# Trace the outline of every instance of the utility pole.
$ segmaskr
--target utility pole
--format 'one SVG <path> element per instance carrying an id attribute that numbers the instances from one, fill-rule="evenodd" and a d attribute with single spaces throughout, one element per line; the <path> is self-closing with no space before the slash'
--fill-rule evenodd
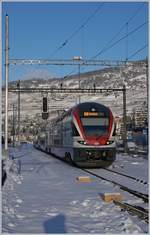
<path id="1" fill-rule="evenodd" d="M 148 63 L 148 59 L 147 57 L 146 64 L 146 72 L 147 86 L 147 115 L 148 113 L 147 122 L 148 122 L 149 118 L 149 68 Z M 149 124 L 148 124 L 147 131 L 147 140 L 150 140 L 149 139 Z M 149 146 L 147 149 L 147 155 L 149 152 Z M 147 142 L 148 145 L 148 141 Z"/>
<path id="2" fill-rule="evenodd" d="M 15 145 L 15 105 L 13 103 L 13 130 L 12 128 L 13 136 L 13 148 Z"/>
<path id="3" fill-rule="evenodd" d="M 80 91 L 81 86 L 80 85 L 80 62 L 78 64 L 78 74 L 79 78 L 78 83 L 79 83 L 79 87 L 78 87 Z M 80 56 L 74 56 L 73 59 L 74 63 L 76 61 L 80 61 L 82 60 L 82 57 Z M 80 97 L 80 93 L 79 96 L 79 104 L 81 102 Z"/>
<path id="4" fill-rule="evenodd" d="M 5 148 L 6 158 L 8 154 L 8 89 L 9 73 L 9 18 L 7 14 L 6 13 L 5 22 Z"/>
<path id="5" fill-rule="evenodd" d="M 126 108 L 126 87 L 124 83 L 123 88 L 123 138 L 124 152 L 127 153 L 127 123 Z"/>
<path id="6" fill-rule="evenodd" d="M 18 93 L 18 145 L 20 145 L 20 79 L 17 83 Z"/>
<path id="7" fill-rule="evenodd" d="M 147 111 L 148 111 L 149 97 L 149 72 L 148 61 L 148 57 L 146 60 L 146 72 L 147 86 Z"/>
<path id="8" fill-rule="evenodd" d="M 81 88 L 80 85 L 80 64 L 78 65 L 79 67 L 78 66 L 79 69 L 79 90 Z M 79 104 L 81 102 L 81 98 L 79 94 Z"/>

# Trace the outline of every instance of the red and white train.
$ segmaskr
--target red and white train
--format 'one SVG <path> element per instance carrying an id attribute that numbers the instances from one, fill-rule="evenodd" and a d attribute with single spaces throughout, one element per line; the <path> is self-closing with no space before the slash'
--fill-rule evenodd
<path id="1" fill-rule="evenodd" d="M 40 134 L 34 144 L 38 148 L 46 152 L 54 155 L 67 161 L 70 161 L 81 167 L 105 167 L 110 165 L 115 160 L 116 152 L 116 147 L 114 139 L 113 141 L 114 123 L 114 118 L 110 109 L 107 107 L 101 104 L 93 102 L 84 102 L 86 103 L 81 103 L 72 108 L 65 113 L 54 121 L 52 126 L 46 131 Z"/>

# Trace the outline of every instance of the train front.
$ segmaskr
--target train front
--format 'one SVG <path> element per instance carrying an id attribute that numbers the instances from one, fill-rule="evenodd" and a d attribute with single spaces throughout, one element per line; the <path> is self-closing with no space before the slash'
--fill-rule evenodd
<path id="1" fill-rule="evenodd" d="M 116 147 L 115 142 L 112 137 L 114 129 L 114 119 L 111 110 L 107 107 L 101 104 L 93 102 L 85 102 L 87 103 L 82 103 L 77 106 L 73 111 L 73 122 L 74 156 L 74 161 L 78 166 L 83 167 L 106 167 L 112 164 L 115 159 L 116 153 Z"/>

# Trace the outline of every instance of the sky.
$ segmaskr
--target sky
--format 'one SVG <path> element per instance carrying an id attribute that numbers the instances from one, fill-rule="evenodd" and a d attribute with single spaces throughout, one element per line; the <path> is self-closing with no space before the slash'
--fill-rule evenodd
<path id="1" fill-rule="evenodd" d="M 112 47 L 100 54 L 96 59 L 109 60 L 124 60 L 130 58 L 136 51 L 140 50 L 137 54 L 130 59 L 135 60 L 145 59 L 148 54 L 148 47 L 144 45 L 148 45 L 148 23 L 144 24 L 148 19 L 148 2 L 139 2 L 55 2 L 2 2 L 2 54 L 3 64 L 2 68 L 3 72 L 3 81 L 5 75 L 4 71 L 5 31 L 5 15 L 8 14 L 9 18 L 9 59 L 71 59 L 75 56 L 82 56 L 83 59 L 90 59 L 96 55 L 107 45 L 110 46 L 115 42 L 129 33 L 143 24 L 139 29 Z M 33 66 L 10 65 L 9 81 L 30 78 L 33 76 L 49 77 L 50 76 L 63 77 L 72 72 L 74 74 L 78 73 L 78 67 L 70 66 L 41 66 L 37 65 Z M 81 72 L 98 69 L 101 67 L 86 67 L 81 68 Z M 110 44 L 109 41 L 117 35 Z M 64 42 L 66 45 L 62 46 Z M 146 47 L 142 50 L 139 49 Z M 121 32 L 117 33 L 122 29 Z"/>

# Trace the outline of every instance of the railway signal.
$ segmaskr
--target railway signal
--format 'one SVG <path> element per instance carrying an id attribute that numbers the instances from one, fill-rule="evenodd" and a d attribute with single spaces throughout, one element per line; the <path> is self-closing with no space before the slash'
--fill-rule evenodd
<path id="1" fill-rule="evenodd" d="M 17 92 L 19 91 L 23 93 L 27 92 L 28 93 L 39 93 L 43 92 L 50 93 L 67 93 L 67 94 L 71 93 L 71 94 L 75 93 L 79 93 L 84 94 L 82 93 L 89 94 L 91 93 L 96 94 L 106 92 L 122 92 L 123 96 L 123 112 L 124 128 L 123 137 L 124 147 L 124 151 L 127 152 L 127 142 L 126 137 L 127 139 L 126 114 L 126 88 L 124 84 L 123 88 L 96 88 L 96 85 L 94 84 L 93 88 L 89 89 L 90 88 L 61 88 L 51 88 L 47 87 L 33 88 L 26 88 L 21 87 L 20 90 L 19 90 L 15 88 L 9 88 L 9 92 Z M 43 119 L 47 119 L 48 117 L 48 113 L 45 108 L 45 112 L 43 112 L 42 117 Z M 45 96 L 44 98 L 46 98 Z"/>
<path id="2" fill-rule="evenodd" d="M 8 15 L 6 15 L 6 22 L 5 27 L 6 25 L 5 42 L 5 65 L 6 71 L 5 75 L 6 87 L 5 92 L 6 90 L 5 103 L 5 150 L 7 153 L 8 147 L 8 143 L 7 145 L 8 139 L 8 91 L 9 71 L 9 65 L 37 65 L 35 64 L 42 65 L 60 65 L 65 66 L 63 65 L 79 66 L 79 89 L 64 89 L 61 85 L 61 89 L 48 89 L 51 92 L 55 92 L 55 91 L 59 92 L 70 93 L 77 92 L 81 94 L 82 90 L 80 86 L 80 66 L 103 66 L 107 67 L 116 66 L 127 66 L 134 61 L 124 60 L 126 61 L 120 60 L 108 60 L 82 59 L 82 57 L 75 56 L 73 59 L 54 59 L 56 60 L 48 59 L 49 60 L 43 59 L 9 59 L 9 34 L 8 19 Z M 19 92 L 23 91 L 26 92 L 34 92 L 40 92 L 42 91 L 38 88 L 34 89 L 25 89 L 20 88 L 20 89 L 11 90 L 11 91 L 15 91 L 15 90 Z M 94 89 L 82 89 L 86 92 L 89 92 L 98 93 L 106 89 L 95 89 L 95 86 Z M 42 115 L 43 120 L 48 118 L 48 114 L 47 109 L 43 107 L 44 109 Z M 124 130 L 126 131 L 126 122 L 124 125 Z M 136 62 L 140 65 L 145 62 Z M 126 111 L 124 108 L 124 116 Z M 47 91 L 47 88 L 43 90 Z M 108 93 L 109 91 L 111 89 L 108 89 Z M 121 91 L 122 89 L 117 89 Z M 19 124 L 18 126 L 18 131 L 19 129 Z M 19 117 L 18 115 L 18 119 L 19 121 Z M 124 136 L 126 136 L 126 132 L 125 134 Z M 19 136 L 18 134 L 18 138 L 19 140 Z M 125 145 L 126 147 L 126 143 L 125 141 Z M 125 150 L 126 152 L 126 148 L 125 146 Z M 123 119 L 126 120 L 126 118 Z M 18 100 L 19 102 L 19 97 Z"/>
<path id="3" fill-rule="evenodd" d="M 47 97 L 43 97 L 43 112 L 47 112 Z"/>
<path id="4" fill-rule="evenodd" d="M 47 97 L 43 97 L 43 106 L 42 119 L 45 119 L 43 120 L 48 119 L 48 108 L 47 101 Z"/>
<path id="5" fill-rule="evenodd" d="M 47 120 L 49 115 L 48 112 L 42 112 L 42 119 Z"/>

